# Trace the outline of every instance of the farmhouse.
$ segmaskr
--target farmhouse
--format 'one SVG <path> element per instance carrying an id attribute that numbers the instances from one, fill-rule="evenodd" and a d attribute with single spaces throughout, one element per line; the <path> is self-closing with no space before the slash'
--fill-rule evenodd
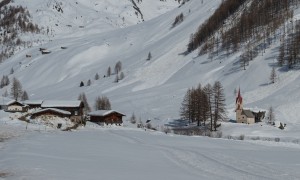
<path id="1" fill-rule="evenodd" d="M 92 112 L 91 111 L 88 115 L 90 116 L 90 121 L 93 122 L 100 124 L 117 124 L 119 125 L 123 123 L 122 118 L 125 115 L 121 113 L 114 110 L 100 110 Z"/>
<path id="2" fill-rule="evenodd" d="M 71 114 L 69 111 L 66 111 L 54 108 L 45 108 L 47 109 L 42 109 L 33 113 L 32 112 L 31 118 L 34 119 L 41 117 L 55 117 L 66 118 L 70 118 Z"/>
<path id="3" fill-rule="evenodd" d="M 57 100 L 59 101 L 50 100 L 46 100 L 41 104 L 41 108 L 45 109 L 49 108 L 53 108 L 61 110 L 70 112 L 71 113 L 70 117 L 71 121 L 75 122 L 79 122 L 83 120 L 83 111 L 84 105 L 82 101 L 65 101 Z"/>
<path id="4" fill-rule="evenodd" d="M 28 110 L 28 106 L 18 101 L 14 100 L 11 101 L 7 103 L 5 109 L 3 109 L 7 112 L 26 112 Z"/>

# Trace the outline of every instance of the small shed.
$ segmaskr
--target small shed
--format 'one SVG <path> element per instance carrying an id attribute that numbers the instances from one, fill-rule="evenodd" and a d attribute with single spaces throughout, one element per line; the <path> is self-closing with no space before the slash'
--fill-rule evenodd
<path id="1" fill-rule="evenodd" d="M 90 117 L 90 121 L 93 122 L 100 124 L 102 123 L 109 124 L 116 124 L 121 125 L 123 123 L 122 118 L 123 116 L 127 116 L 117 111 L 113 110 L 99 110 L 97 111 L 91 112 L 88 114 Z"/>
<path id="2" fill-rule="evenodd" d="M 6 108 L 5 111 L 10 112 L 27 112 L 28 108 L 28 106 L 18 101 L 14 100 L 11 101 L 6 104 Z"/>
<path id="3" fill-rule="evenodd" d="M 42 116 L 51 117 L 69 118 L 71 117 L 71 113 L 68 111 L 66 111 L 54 108 L 45 108 L 47 109 L 42 109 L 33 113 L 32 112 L 31 118 L 34 119 L 35 119 Z"/>

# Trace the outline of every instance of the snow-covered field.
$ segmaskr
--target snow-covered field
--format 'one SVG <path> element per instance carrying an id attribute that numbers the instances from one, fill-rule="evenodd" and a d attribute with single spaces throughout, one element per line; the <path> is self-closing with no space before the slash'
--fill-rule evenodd
<path id="1" fill-rule="evenodd" d="M 39 131 L 33 131 L 24 134 L 20 137 L 10 141 L 6 147 L 0 150 L 0 171 L 10 174 L 4 179 L 28 179 L 33 180 L 43 179 L 47 180 L 74 179 L 106 179 L 117 180 L 142 179 L 146 180 L 159 179 L 236 179 L 300 179 L 300 172 L 298 171 L 300 164 L 300 146 L 298 145 L 271 142 L 267 143 L 257 143 L 257 141 L 239 141 L 219 139 L 215 139 L 204 137 L 194 137 L 178 136 L 155 132 L 120 127 L 97 128 L 90 125 L 78 131 L 72 132 L 53 131 L 49 132 Z"/>

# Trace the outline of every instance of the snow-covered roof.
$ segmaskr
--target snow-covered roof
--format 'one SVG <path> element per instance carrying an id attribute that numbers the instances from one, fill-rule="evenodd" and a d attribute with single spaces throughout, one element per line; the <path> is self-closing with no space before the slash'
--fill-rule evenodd
<path id="1" fill-rule="evenodd" d="M 33 105 L 41 105 L 43 102 L 43 100 L 27 100 L 23 102 L 24 104 Z"/>
<path id="2" fill-rule="evenodd" d="M 6 103 L 7 107 L 8 106 L 12 104 L 17 103 L 24 106 L 26 105 L 21 102 L 14 100 L 12 100 Z"/>
<path id="3" fill-rule="evenodd" d="M 66 111 L 54 108 L 45 108 L 47 109 L 42 109 L 32 113 L 33 114 L 37 114 L 42 112 L 51 111 L 57 112 L 61 114 L 70 115 L 72 114 L 68 111 Z"/>
<path id="4" fill-rule="evenodd" d="M 87 114 L 90 116 L 104 116 L 108 115 L 112 113 L 117 113 L 123 116 L 126 116 L 124 114 L 114 110 L 97 110 L 99 111 L 94 111 Z"/>
<path id="5" fill-rule="evenodd" d="M 46 108 L 61 107 L 80 107 L 80 106 L 82 102 L 77 100 L 78 101 L 70 101 L 54 100 L 47 100 L 43 101 L 43 102 L 41 106 L 42 108 Z"/>

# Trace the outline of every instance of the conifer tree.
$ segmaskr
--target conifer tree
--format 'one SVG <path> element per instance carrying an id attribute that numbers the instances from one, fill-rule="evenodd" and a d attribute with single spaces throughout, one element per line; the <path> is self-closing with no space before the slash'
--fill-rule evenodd
<path id="1" fill-rule="evenodd" d="M 147 58 L 147 60 L 151 60 L 152 59 L 152 55 L 151 52 L 149 52 Z"/>
<path id="2" fill-rule="evenodd" d="M 90 78 L 87 82 L 87 86 L 90 86 L 91 85 L 91 81 Z"/>
<path id="3" fill-rule="evenodd" d="M 94 79 L 96 80 L 99 80 L 99 74 L 97 72 Z"/>
<path id="4" fill-rule="evenodd" d="M 79 87 L 83 87 L 84 85 L 83 80 L 82 82 L 81 80 L 80 85 Z"/>

